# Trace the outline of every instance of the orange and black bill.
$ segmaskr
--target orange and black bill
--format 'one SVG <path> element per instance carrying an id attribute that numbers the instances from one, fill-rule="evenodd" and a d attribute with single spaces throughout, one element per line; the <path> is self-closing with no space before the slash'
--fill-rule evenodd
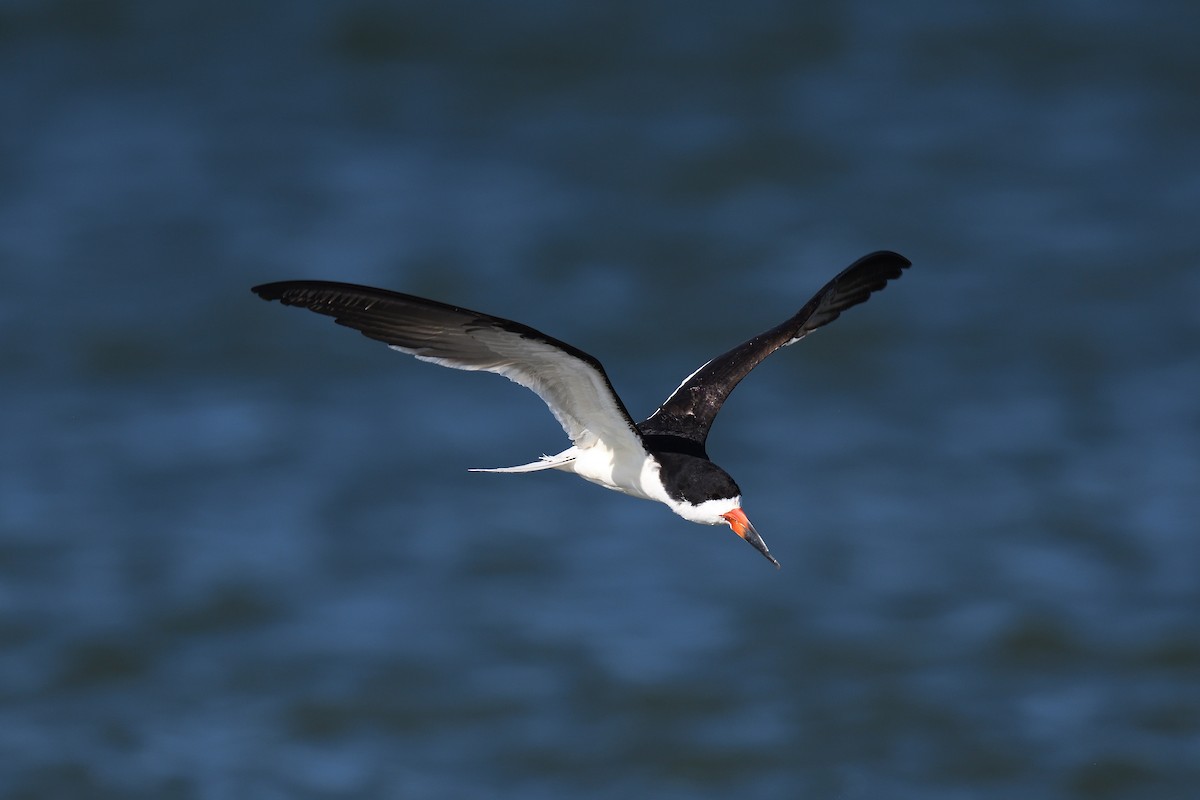
<path id="1" fill-rule="evenodd" d="M 772 556 L 763 540 L 741 509 L 737 508 L 732 511 L 722 515 L 729 524 L 732 530 L 740 537 L 752 545 L 766 558 L 778 568 L 782 565 Z"/>

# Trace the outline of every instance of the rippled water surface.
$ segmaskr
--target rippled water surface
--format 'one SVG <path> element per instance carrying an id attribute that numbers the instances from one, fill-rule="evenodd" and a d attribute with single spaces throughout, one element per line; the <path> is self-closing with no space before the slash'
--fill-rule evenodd
<path id="1" fill-rule="evenodd" d="M 392 4 L 72 2 L 0 3 L 0 335 L 0 793 L 6 797 L 1189 798 L 1200 780 L 1200 201 L 1199 8 L 1191 3 L 828 3 Z M 732 398 L 708 442 L 711 454 L 739 479 L 750 515 L 784 565 L 778 572 L 726 530 L 700 527 L 562 474 L 476 475 L 466 468 L 520 463 L 563 447 L 564 436 L 536 398 L 500 379 L 419 365 L 312 315 L 255 300 L 251 284 L 307 276 L 382 285 L 521 320 L 600 357 L 633 414 L 645 416 L 700 362 L 793 313 L 825 280 L 864 252 L 894 248 L 915 262 L 904 278 L 815 337 L 766 361 Z"/>

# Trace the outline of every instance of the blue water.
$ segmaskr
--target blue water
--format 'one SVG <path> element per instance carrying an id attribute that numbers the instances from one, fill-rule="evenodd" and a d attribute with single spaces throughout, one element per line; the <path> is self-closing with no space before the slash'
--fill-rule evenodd
<path id="1" fill-rule="evenodd" d="M 1200 196 L 1200 7 L 1193 3 L 737 3 L 484 4 L 59 2 L 0 3 L 0 412 L 0 796 L 15 798 L 633 798 L 1188 798 L 1200 779 Z M 773 356 L 735 393 L 713 430 L 709 452 L 740 481 L 748 513 L 784 566 L 778 572 L 737 538 L 560 474 L 475 475 L 466 468 L 517 464 L 563 447 L 564 435 L 534 396 L 500 379 L 420 365 L 313 315 L 254 299 L 251 284 L 305 276 L 377 284 L 519 319 L 601 357 L 634 415 L 645 415 L 702 361 L 786 317 L 850 260 L 885 247 L 915 262 L 904 278 L 804 343 Z"/>

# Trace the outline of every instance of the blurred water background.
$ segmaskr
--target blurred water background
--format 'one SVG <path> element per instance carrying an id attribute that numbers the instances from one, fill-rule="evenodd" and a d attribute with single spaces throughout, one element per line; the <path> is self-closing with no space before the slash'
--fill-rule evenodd
<path id="1" fill-rule="evenodd" d="M 1200 780 L 1200 49 L 1200 5 L 1188 2 L 611 2 L 606 4 L 8 0 L 0 4 L 0 404 L 0 794 L 7 798 L 784 798 L 1187 798 Z M 703 528 L 562 474 L 473 475 L 467 467 L 515 464 L 563 447 L 564 435 L 535 397 L 502 380 L 419 365 L 313 315 L 260 302 L 247 289 L 260 281 L 312 277 L 372 283 L 516 318 L 596 354 L 639 419 L 705 359 L 787 317 L 838 269 L 877 248 L 897 249 L 915 263 L 904 278 L 818 335 L 768 360 L 733 396 L 709 440 L 710 453 L 740 481 L 749 513 L 784 566 L 779 573 L 727 530 Z"/>

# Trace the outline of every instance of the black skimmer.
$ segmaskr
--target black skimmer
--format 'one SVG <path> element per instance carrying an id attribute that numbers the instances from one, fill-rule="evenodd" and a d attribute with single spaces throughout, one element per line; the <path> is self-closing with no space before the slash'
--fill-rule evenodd
<path id="1" fill-rule="evenodd" d="M 589 354 L 523 324 L 447 304 L 382 289 L 329 281 L 282 281 L 253 287 L 259 297 L 313 310 L 417 359 L 456 369 L 497 373 L 533 391 L 545 402 L 573 444 L 563 452 L 520 466 L 473 470 L 483 472 L 519 473 L 553 469 L 571 472 L 611 490 L 663 503 L 686 520 L 706 525 L 726 525 L 778 567 L 778 563 L 742 509 L 741 491 L 733 478 L 709 459 L 704 446 L 712 423 L 730 393 L 749 372 L 775 350 L 795 343 L 898 278 L 911 262 L 894 252 L 880 251 L 862 257 L 831 280 L 792 317 L 697 368 L 646 420 L 636 424 L 613 388 L 600 362 Z"/>

